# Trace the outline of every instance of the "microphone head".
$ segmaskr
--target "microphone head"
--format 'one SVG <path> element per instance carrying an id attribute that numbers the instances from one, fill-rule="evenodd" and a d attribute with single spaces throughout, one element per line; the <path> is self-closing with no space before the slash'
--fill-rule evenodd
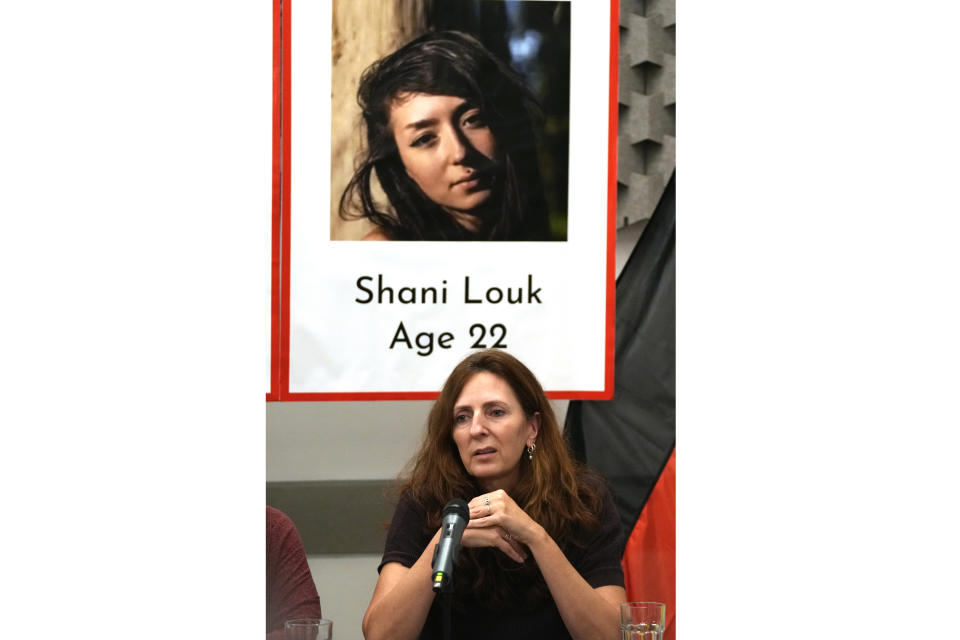
<path id="1" fill-rule="evenodd" d="M 463 499 L 457 498 L 448 502 L 445 506 L 442 512 L 442 518 L 445 518 L 449 515 L 458 515 L 465 520 L 469 520 L 469 509 L 466 502 Z"/>

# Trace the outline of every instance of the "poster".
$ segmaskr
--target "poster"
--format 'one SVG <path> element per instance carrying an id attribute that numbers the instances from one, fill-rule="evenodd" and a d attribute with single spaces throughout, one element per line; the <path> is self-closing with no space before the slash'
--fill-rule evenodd
<path id="1" fill-rule="evenodd" d="M 552 398 L 602 399 L 612 397 L 613 352 L 617 20 L 612 8 L 583 0 L 507 2 L 488 0 L 403 5 L 379 1 L 298 0 L 284 3 L 277 89 L 280 134 L 274 151 L 280 177 L 275 181 L 273 291 L 270 400 L 430 399 L 435 396 L 447 374 L 470 350 L 505 348 L 535 370 Z M 358 103 L 358 92 L 367 99 L 365 120 Z"/>

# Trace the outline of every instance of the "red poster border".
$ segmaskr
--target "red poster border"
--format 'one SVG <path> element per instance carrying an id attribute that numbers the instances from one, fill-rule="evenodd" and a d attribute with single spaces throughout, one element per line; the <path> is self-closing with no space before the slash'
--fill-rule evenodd
<path id="1" fill-rule="evenodd" d="M 291 92 L 291 0 L 274 0 L 273 25 L 274 44 L 273 61 L 273 161 L 271 288 L 271 361 L 270 390 L 265 398 L 269 401 L 436 400 L 440 392 L 303 392 L 293 393 L 289 392 L 289 346 L 290 338 L 289 315 L 290 246 L 291 230 L 290 218 Z M 610 78 L 609 87 L 607 231 L 606 299 L 604 389 L 600 391 L 546 391 L 549 398 L 561 400 L 609 400 L 613 398 L 615 318 L 615 252 L 616 230 L 618 88 L 619 0 L 610 0 Z"/>
<path id="2" fill-rule="evenodd" d="M 285 51 L 283 34 L 290 31 L 283 28 L 283 9 L 281 0 L 275 0 L 273 4 L 272 25 L 273 34 L 272 87 L 272 164 L 271 225 L 270 354 L 270 382 L 266 401 L 276 401 L 281 399 L 282 378 L 280 333 L 281 329 L 281 295 L 282 291 L 281 246 L 282 215 L 283 211 L 281 177 L 284 173 L 282 160 L 283 146 L 283 128 L 284 90 L 283 86 L 285 61 Z"/>

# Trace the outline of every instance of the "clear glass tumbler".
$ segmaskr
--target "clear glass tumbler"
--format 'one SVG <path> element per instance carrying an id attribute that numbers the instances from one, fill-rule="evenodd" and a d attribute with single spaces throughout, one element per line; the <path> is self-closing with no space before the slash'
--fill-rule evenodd
<path id="1" fill-rule="evenodd" d="M 620 605 L 620 616 L 621 640 L 663 640 L 665 621 L 665 604 L 656 602 L 627 602 Z"/>
<path id="2" fill-rule="evenodd" d="M 284 640 L 332 640 L 332 628 L 333 624 L 331 620 L 312 618 L 305 618 L 301 619 L 286 620 L 284 627 Z"/>

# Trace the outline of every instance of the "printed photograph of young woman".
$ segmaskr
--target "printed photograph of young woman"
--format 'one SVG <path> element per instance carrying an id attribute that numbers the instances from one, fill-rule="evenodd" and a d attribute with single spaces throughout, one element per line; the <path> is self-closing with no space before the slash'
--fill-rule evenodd
<path id="1" fill-rule="evenodd" d="M 360 74 L 355 93 L 354 153 L 345 155 L 335 139 L 346 134 L 333 123 L 331 233 L 332 240 L 538 241 L 567 240 L 567 144 L 569 97 L 569 2 L 508 2 L 485 0 L 462 0 L 427 4 L 415 19 L 419 33 L 370 63 Z M 337 176 L 351 162 L 347 183 L 339 190 Z M 372 12 L 378 2 L 366 2 Z"/>

